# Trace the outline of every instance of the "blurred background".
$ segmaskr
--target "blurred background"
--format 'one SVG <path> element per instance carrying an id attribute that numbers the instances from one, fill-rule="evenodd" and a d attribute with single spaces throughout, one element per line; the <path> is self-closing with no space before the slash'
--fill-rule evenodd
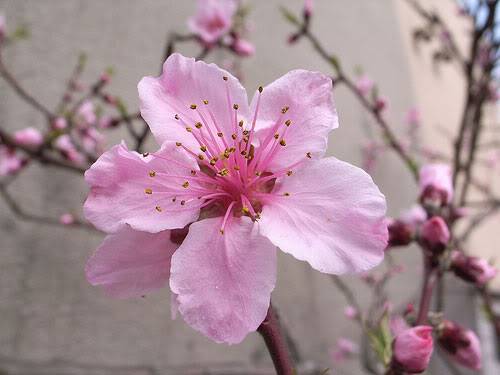
<path id="1" fill-rule="evenodd" d="M 167 290 L 137 300 L 112 300 L 86 282 L 83 272 L 85 261 L 104 237 L 96 232 L 23 222 L 14 216 L 4 202 L 0 201 L 0 374 L 197 374 L 201 373 L 232 374 L 270 373 L 271 363 L 260 337 L 251 333 L 240 346 L 216 345 L 190 328 L 180 319 L 170 320 L 169 295 Z M 137 82 L 145 75 L 157 75 L 169 31 L 185 32 L 187 19 L 195 10 L 195 1 L 159 0 L 0 0 L 0 6 L 10 25 L 24 25 L 31 31 L 29 39 L 9 49 L 3 59 L 28 90 L 48 107 L 55 107 L 81 51 L 88 55 L 87 68 L 82 79 L 90 82 L 109 66 L 114 67 L 113 92 L 119 93 L 130 108 L 138 108 Z M 411 31 L 420 21 L 403 0 L 316 0 L 312 28 L 328 49 L 340 56 L 344 69 L 352 73 L 360 68 L 374 80 L 390 103 L 386 115 L 392 124 L 403 126 L 406 113 L 414 106 L 420 109 L 423 125 L 419 140 L 449 154 L 451 149 L 450 135 L 458 124 L 463 98 L 464 83 L 457 69 L 449 65 L 436 70 L 425 47 L 415 51 Z M 332 374 L 349 375 L 365 374 L 356 360 L 333 365 L 330 353 L 340 336 L 359 341 L 360 331 L 356 324 L 344 317 L 345 300 L 328 277 L 280 252 L 277 288 L 272 297 L 294 341 L 301 360 L 333 368 Z M 292 30 L 280 14 L 280 4 L 298 13 L 304 5 L 302 0 L 249 1 L 252 31 L 248 38 L 256 45 L 256 55 L 241 62 L 244 84 L 250 90 L 270 82 L 294 68 L 331 72 L 305 40 L 291 47 L 286 40 Z M 17 200 L 31 211 L 57 217 L 69 210 L 79 216 L 87 190 L 82 178 L 63 171 L 49 171 L 34 164 L 11 189 Z M 375 135 L 372 120 L 352 95 L 341 88 L 336 91 L 335 99 L 340 118 L 340 128 L 330 135 L 329 154 L 361 166 L 361 146 Z M 382 155 L 372 175 L 388 199 L 390 215 L 395 216 L 414 202 L 417 192 L 411 177 L 396 157 L 389 152 Z M 447 289 L 449 316 L 471 327 L 479 326 L 487 364 L 484 374 L 499 374 L 491 332 L 465 284 L 454 280 Z M 405 265 L 406 272 L 394 277 L 388 287 L 394 309 L 401 309 L 416 296 L 421 268 L 420 254 L 412 248 L 394 251 L 395 261 Z M 28 126 L 41 127 L 44 120 L 0 81 L 0 126 L 11 131 Z M 496 238 L 500 221 L 496 215 L 471 239 L 472 251 L 489 259 L 499 252 Z M 421 4 L 438 9 L 455 31 L 460 43 L 466 43 L 466 30 L 458 16 L 455 2 L 425 0 Z M 346 276 L 345 280 L 364 304 L 369 304 L 370 293 L 358 278 Z M 445 375 L 450 370 L 437 360 L 431 373 Z M 196 55 L 196 46 L 188 44 L 179 49 L 185 55 Z M 223 63 L 225 55 L 215 52 L 207 60 Z M 117 143 L 124 135 L 114 131 L 107 144 Z M 154 150 L 156 146 L 151 138 L 145 149 Z M 490 116 L 496 119 L 496 110 L 492 108 Z"/>

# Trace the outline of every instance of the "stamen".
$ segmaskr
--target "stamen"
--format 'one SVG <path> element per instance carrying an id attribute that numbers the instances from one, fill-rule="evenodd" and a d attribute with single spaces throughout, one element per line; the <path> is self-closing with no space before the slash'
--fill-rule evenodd
<path id="1" fill-rule="evenodd" d="M 161 212 L 162 212 L 162 208 L 158 205 L 156 206 L 155 207 L 156 211 Z"/>
<path id="2" fill-rule="evenodd" d="M 224 216 L 222 224 L 220 230 L 221 235 L 225 234 L 224 233 L 224 230 L 230 214 L 233 207 L 236 203 L 236 201 L 232 201 L 229 205 Z"/>
<path id="3" fill-rule="evenodd" d="M 312 158 L 312 156 L 311 152 L 307 152 L 306 154 L 307 158 Z"/>
<path id="4" fill-rule="evenodd" d="M 145 194 L 151 195 L 153 192 L 151 188 L 146 188 L 145 190 Z"/>
<path id="5" fill-rule="evenodd" d="M 153 170 L 152 169 L 149 173 L 150 178 L 151 177 L 155 177 L 156 176 L 156 172 Z"/>
<path id="6" fill-rule="evenodd" d="M 191 104 L 190 107 L 193 111 L 194 110 L 197 108 L 197 105 L 195 104 Z"/>
<path id="7" fill-rule="evenodd" d="M 209 103 L 209 101 L 207 100 L 203 100 L 203 103 L 206 105 L 210 104 Z"/>
<path id="8" fill-rule="evenodd" d="M 185 181 L 182 185 L 183 188 L 188 188 L 189 186 L 189 182 L 187 181 Z"/>

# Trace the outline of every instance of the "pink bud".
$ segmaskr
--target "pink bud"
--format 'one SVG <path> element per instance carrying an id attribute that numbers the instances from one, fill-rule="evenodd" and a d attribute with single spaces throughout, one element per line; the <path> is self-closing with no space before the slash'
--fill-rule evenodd
<path id="1" fill-rule="evenodd" d="M 305 18 L 309 18 L 311 17 L 313 12 L 314 4 L 313 0 L 305 0 L 304 3 L 304 16 Z"/>
<path id="2" fill-rule="evenodd" d="M 418 109 L 414 107 L 414 108 L 409 109 L 406 115 L 406 121 L 407 125 L 412 126 L 410 127 L 415 127 L 419 126 L 421 121 L 420 114 L 419 110 Z"/>
<path id="3" fill-rule="evenodd" d="M 100 77 L 100 81 L 104 84 L 108 84 L 111 80 L 111 76 L 106 72 L 105 72 L 103 73 L 102 73 Z"/>
<path id="4" fill-rule="evenodd" d="M 451 270 L 459 277 L 466 281 L 474 283 L 479 286 L 483 286 L 488 282 L 495 277 L 498 271 L 495 267 L 489 264 L 485 259 L 476 257 L 467 256 L 461 252 L 456 250 L 452 252 L 451 259 Z"/>
<path id="5" fill-rule="evenodd" d="M 351 357 L 359 351 L 358 345 L 352 341 L 346 338 L 339 338 L 337 341 L 337 346 L 330 352 L 333 363 L 340 363 Z"/>
<path id="6" fill-rule="evenodd" d="M 375 110 L 378 112 L 383 112 L 388 109 L 389 104 L 388 99 L 383 97 L 378 97 L 375 101 Z"/>
<path id="7" fill-rule="evenodd" d="M 422 245 L 427 249 L 434 253 L 441 253 L 446 247 L 450 238 L 450 234 L 449 229 L 444 219 L 438 216 L 434 216 L 423 224 L 420 229 L 420 240 Z"/>
<path id="8" fill-rule="evenodd" d="M 69 213 L 64 213 L 66 214 L 61 215 L 59 219 L 60 223 L 64 225 L 69 225 L 74 224 L 75 220 L 73 215 Z"/>
<path id="9" fill-rule="evenodd" d="M 254 55 L 255 51 L 255 48 L 253 44 L 252 45 L 249 41 L 239 38 L 235 38 L 231 46 L 231 49 L 238 55 L 244 57 L 248 57 Z"/>
<path id="10" fill-rule="evenodd" d="M 57 117 L 53 122 L 53 128 L 57 130 L 62 130 L 66 128 L 67 126 L 67 122 L 65 118 L 63 117 Z"/>
<path id="11" fill-rule="evenodd" d="M 415 229 L 413 225 L 404 222 L 399 220 L 396 220 L 391 223 L 389 223 L 388 228 L 389 234 L 388 247 L 405 246 L 412 242 L 415 234 Z"/>
<path id="12" fill-rule="evenodd" d="M 364 96 L 368 95 L 374 86 L 374 84 L 373 80 L 366 75 L 361 75 L 363 76 L 359 77 L 355 84 L 357 89 L 360 94 Z"/>
<path id="13" fill-rule="evenodd" d="M 0 15 L 0 45 L 5 40 L 6 36 L 6 22 L 5 17 L 1 12 Z"/>
<path id="14" fill-rule="evenodd" d="M 432 204 L 441 206 L 450 203 L 453 197 L 453 190 L 451 168 L 445 164 L 427 164 L 420 169 L 419 178 L 420 199 L 423 204 Z"/>
<path id="15" fill-rule="evenodd" d="M 44 140 L 43 136 L 40 131 L 32 127 L 29 127 L 15 132 L 13 136 L 14 140 L 20 145 L 32 147 L 36 147 L 42 144 Z"/>
<path id="16" fill-rule="evenodd" d="M 0 176 L 12 175 L 18 172 L 25 164 L 23 160 L 17 155 L 15 151 L 7 147 L 0 145 Z"/>
<path id="17" fill-rule="evenodd" d="M 349 319 L 357 319 L 358 315 L 359 317 L 359 313 L 358 311 L 355 307 L 351 306 L 346 306 L 344 310 L 344 315 Z"/>
<path id="18" fill-rule="evenodd" d="M 471 330 L 465 329 L 456 323 L 451 321 L 445 320 L 440 328 L 439 337 L 438 341 L 440 345 L 451 357 L 455 361 L 465 367 L 476 370 L 481 369 L 481 352 L 479 340 L 475 333 Z"/>
<path id="19" fill-rule="evenodd" d="M 433 350 L 433 343 L 432 332 L 433 328 L 429 326 L 416 326 L 400 333 L 395 339 L 393 345 L 393 362 L 394 360 L 393 366 L 403 371 L 411 374 L 422 373 L 428 366 Z"/>
<path id="20" fill-rule="evenodd" d="M 423 208 L 419 205 L 416 204 L 414 205 L 408 209 L 402 212 L 399 218 L 399 220 L 405 223 L 416 226 L 417 225 L 422 224 L 427 218 L 427 214 Z"/>

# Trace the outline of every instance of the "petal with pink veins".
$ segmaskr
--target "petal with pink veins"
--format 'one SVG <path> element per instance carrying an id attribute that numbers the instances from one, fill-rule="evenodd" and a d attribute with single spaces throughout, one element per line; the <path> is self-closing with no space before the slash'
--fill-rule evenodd
<path id="1" fill-rule="evenodd" d="M 233 344 L 241 342 L 249 332 L 255 331 L 265 318 L 270 301 L 270 295 L 276 283 L 276 253 L 275 246 L 258 232 L 258 227 L 248 217 L 232 218 L 226 223 L 224 234 L 220 233 L 222 218 L 206 219 L 192 224 L 187 237 L 172 259 L 170 286 L 173 292 L 178 294 L 179 311 L 187 323 L 213 340 Z"/>
<path id="2" fill-rule="evenodd" d="M 307 261 L 314 268 L 322 272 L 333 274 L 365 271 L 377 265 L 382 260 L 388 237 L 387 225 L 385 220 L 386 202 L 384 197 L 368 174 L 361 169 L 331 157 L 317 161 L 311 160 L 293 175 L 278 180 L 273 191 L 274 195 L 269 195 L 262 212 L 260 223 L 262 234 L 267 237 L 278 247 L 300 260 Z"/>
<path id="3" fill-rule="evenodd" d="M 193 133 L 201 140 L 205 139 L 211 145 L 214 141 L 223 147 L 222 139 L 216 136 L 221 131 L 226 139 L 230 139 L 236 125 L 234 119 L 235 110 L 232 105 L 237 104 L 237 121 L 248 119 L 248 101 L 246 92 L 237 79 L 226 71 L 221 69 L 214 64 L 210 64 L 177 54 L 173 54 L 164 63 L 162 76 L 156 77 L 144 77 L 138 85 L 141 113 L 159 143 L 166 141 L 180 142 L 193 151 L 197 150 L 200 146 Z M 201 123 L 202 129 L 195 128 L 197 123 Z M 192 133 L 186 131 L 186 127 L 192 128 Z"/>
<path id="4" fill-rule="evenodd" d="M 171 257 L 178 246 L 170 241 L 170 231 L 165 231 L 154 234 L 136 231 L 129 227 L 125 227 L 117 233 L 107 236 L 87 263 L 85 271 L 88 282 L 95 286 L 101 286 L 109 296 L 120 298 L 140 297 L 150 292 L 166 286 L 169 278 Z"/>
<path id="5" fill-rule="evenodd" d="M 288 73 L 267 86 L 263 90 L 259 104 L 257 107 L 259 92 L 254 96 L 251 107 L 252 117 L 258 108 L 256 127 L 257 135 L 259 142 L 262 146 L 260 151 L 267 155 L 267 168 L 260 169 L 270 171 L 285 168 L 305 158 L 308 152 L 313 157 L 322 157 L 327 149 L 328 136 L 330 131 L 338 127 L 338 119 L 333 100 L 331 78 L 321 73 L 302 70 L 295 70 Z M 282 146 L 277 143 L 283 138 L 286 145 Z M 280 136 L 276 139 L 272 136 L 276 134 Z M 275 152 L 270 154 L 273 146 Z M 261 164 L 264 157 L 260 157 Z M 287 119 L 290 125 L 286 126 Z"/>
<path id="6" fill-rule="evenodd" d="M 145 156 L 128 150 L 125 144 L 115 146 L 100 157 L 85 174 L 85 179 L 91 189 L 84 206 L 85 217 L 99 229 L 110 234 L 117 231 L 126 224 L 130 225 L 133 229 L 154 233 L 169 229 L 181 228 L 198 218 L 199 210 L 202 200 L 194 198 L 190 200 L 182 198 L 182 194 L 192 194 L 181 186 L 191 179 L 191 170 L 199 170 L 197 163 L 185 151 L 171 143 L 166 142 L 158 152 L 153 155 Z M 180 205 L 183 199 L 185 204 Z"/>

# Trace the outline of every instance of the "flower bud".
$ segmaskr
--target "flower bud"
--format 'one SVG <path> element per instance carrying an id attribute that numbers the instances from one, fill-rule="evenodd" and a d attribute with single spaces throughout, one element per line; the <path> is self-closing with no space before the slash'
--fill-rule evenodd
<path id="1" fill-rule="evenodd" d="M 24 146 L 35 147 L 40 146 L 44 140 L 43 136 L 40 131 L 32 127 L 30 127 L 17 131 L 13 135 L 13 139 L 19 144 Z"/>
<path id="2" fill-rule="evenodd" d="M 59 222 L 64 225 L 70 225 L 75 223 L 75 219 L 73 215 L 70 213 L 64 213 L 66 214 L 62 214 L 59 219 Z"/>
<path id="3" fill-rule="evenodd" d="M 457 277 L 469 282 L 474 283 L 479 286 L 483 286 L 488 282 L 495 277 L 498 272 L 496 268 L 488 263 L 485 259 L 481 258 L 468 256 L 458 251 L 453 251 L 451 257 L 451 263 L 450 267 Z"/>
<path id="4" fill-rule="evenodd" d="M 67 122 L 65 118 L 63 117 L 58 117 L 53 121 L 52 126 L 55 130 L 62 130 L 66 128 L 67 126 Z"/>
<path id="5" fill-rule="evenodd" d="M 420 171 L 419 178 L 420 200 L 424 206 L 435 206 L 440 207 L 450 203 L 453 197 L 453 190 L 451 174 L 451 170 L 449 166 L 444 164 L 429 164 L 423 166 Z"/>
<path id="6" fill-rule="evenodd" d="M 421 245 L 433 253 L 437 254 L 442 253 L 445 249 L 450 239 L 450 233 L 448 227 L 446 223 L 442 218 L 438 216 L 434 216 L 422 224 L 420 231 L 420 241 Z"/>
<path id="7" fill-rule="evenodd" d="M 358 79 L 355 84 L 358 91 L 361 95 L 366 96 L 369 94 L 374 86 L 374 83 L 372 79 L 366 75 L 361 75 Z"/>
<path id="8" fill-rule="evenodd" d="M 304 8 L 303 12 L 304 16 L 305 19 L 309 19 L 312 16 L 313 10 L 314 5 L 313 0 L 305 0 L 304 3 Z"/>
<path id="9" fill-rule="evenodd" d="M 388 247 L 405 246 L 411 243 L 414 237 L 415 231 L 414 226 L 408 223 L 404 222 L 400 220 L 395 220 L 388 224 L 389 238 L 388 243 Z"/>
<path id="10" fill-rule="evenodd" d="M 359 316 L 359 311 L 353 306 L 349 306 L 346 306 L 344 310 L 344 314 L 346 317 L 347 318 L 353 320 L 358 318 Z"/>
<path id="11" fill-rule="evenodd" d="M 6 38 L 6 22 L 5 17 L 4 15 L 0 13 L 0 46 Z"/>
<path id="12" fill-rule="evenodd" d="M 405 330 L 398 334 L 393 343 L 393 366 L 400 370 L 411 374 L 415 374 L 424 372 L 428 366 L 433 350 L 433 343 L 432 332 L 433 328 L 429 326 L 417 326 L 412 328 Z"/>
<path id="13" fill-rule="evenodd" d="M 445 320 L 439 330 L 438 343 L 451 357 L 455 361 L 465 367 L 476 370 L 481 369 L 481 352 L 479 340 L 475 333 L 471 330 L 466 329 L 454 322 Z"/>
<path id="14" fill-rule="evenodd" d="M 234 39 L 231 48 L 236 54 L 242 57 L 248 57 L 254 55 L 255 51 L 255 46 L 248 41 L 238 37 Z"/>

